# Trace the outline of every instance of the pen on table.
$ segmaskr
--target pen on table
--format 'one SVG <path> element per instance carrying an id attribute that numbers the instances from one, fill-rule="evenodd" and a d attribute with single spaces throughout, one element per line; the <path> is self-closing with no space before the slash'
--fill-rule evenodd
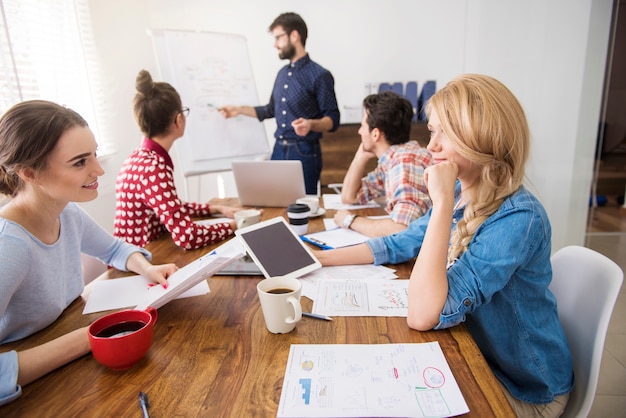
<path id="1" fill-rule="evenodd" d="M 306 312 L 302 312 L 302 315 L 305 316 L 313 318 L 320 319 L 328 321 L 332 321 L 333 319 L 333 318 L 323 315 Z"/>
<path id="2" fill-rule="evenodd" d="M 141 408 L 143 413 L 143 417 L 145 418 L 149 418 L 148 410 L 147 410 L 150 405 L 149 404 L 148 398 L 146 394 L 145 393 L 140 391 L 138 395 Z"/>
<path id="3" fill-rule="evenodd" d="M 329 250 L 334 248 L 321 241 L 315 238 L 303 236 L 300 238 L 306 242 L 310 242 L 310 243 L 319 247 L 323 250 Z"/>

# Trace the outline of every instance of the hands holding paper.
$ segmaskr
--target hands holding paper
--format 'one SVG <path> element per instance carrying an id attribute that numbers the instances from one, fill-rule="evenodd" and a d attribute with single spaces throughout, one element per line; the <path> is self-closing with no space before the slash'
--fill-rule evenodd
<path id="1" fill-rule="evenodd" d="M 161 284 L 163 288 L 167 288 L 167 278 L 177 271 L 179 269 L 175 264 L 171 263 L 159 265 L 153 265 L 145 258 L 143 254 L 139 252 L 135 252 L 128 258 L 126 266 L 127 269 L 145 277 L 156 283 Z"/>

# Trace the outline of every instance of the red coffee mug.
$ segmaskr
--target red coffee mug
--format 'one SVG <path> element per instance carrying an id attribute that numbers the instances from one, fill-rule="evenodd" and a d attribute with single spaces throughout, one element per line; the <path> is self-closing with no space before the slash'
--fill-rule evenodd
<path id="1" fill-rule="evenodd" d="M 158 316 L 156 309 L 150 307 L 145 310 L 125 310 L 106 315 L 96 320 L 90 325 L 88 334 L 92 353 L 95 359 L 102 364 L 115 370 L 123 370 L 129 368 L 138 362 L 150 349 L 153 338 L 153 329 Z"/>

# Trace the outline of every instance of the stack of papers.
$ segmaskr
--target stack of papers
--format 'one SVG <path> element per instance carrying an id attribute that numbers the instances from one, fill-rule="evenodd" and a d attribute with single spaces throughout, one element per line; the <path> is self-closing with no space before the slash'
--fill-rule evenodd
<path id="1" fill-rule="evenodd" d="M 233 243 L 227 242 L 211 253 L 199 258 L 180 269 L 169 277 L 167 290 L 161 286 L 149 286 L 150 280 L 142 276 L 135 276 L 94 282 L 92 289 L 84 309 L 83 314 L 107 310 L 131 307 L 136 304 L 135 309 L 141 310 L 151 307 L 157 309 L 176 298 L 194 296 L 208 293 L 209 289 L 206 279 L 238 259 L 245 254 L 241 246 L 238 242 Z"/>
<path id="2" fill-rule="evenodd" d="M 468 413 L 469 409 L 440 347 L 438 342 L 416 344 L 391 344 L 291 345 L 277 416 L 282 417 L 430 417 L 454 416 Z"/>

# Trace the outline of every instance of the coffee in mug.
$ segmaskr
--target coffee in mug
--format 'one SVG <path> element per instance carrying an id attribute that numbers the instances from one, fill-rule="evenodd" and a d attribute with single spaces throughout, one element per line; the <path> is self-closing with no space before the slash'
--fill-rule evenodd
<path id="1" fill-rule="evenodd" d="M 88 336 L 93 356 L 100 363 L 115 370 L 123 370 L 131 367 L 144 357 L 151 347 L 153 336 L 153 329 L 158 316 L 156 309 L 150 307 L 145 310 L 125 310 L 102 316 L 91 324 L 88 329 Z"/>
<path id="2" fill-rule="evenodd" d="M 279 277 L 263 279 L 257 286 L 257 290 L 265 322 L 269 331 L 273 333 L 287 333 L 292 331 L 295 327 L 297 322 L 301 320 L 302 312 L 300 301 L 302 284 L 298 279 Z"/>
<path id="3" fill-rule="evenodd" d="M 272 289 L 268 290 L 268 293 L 275 294 L 282 294 L 289 293 L 293 292 L 293 289 L 285 288 L 275 288 L 277 289 Z"/>

